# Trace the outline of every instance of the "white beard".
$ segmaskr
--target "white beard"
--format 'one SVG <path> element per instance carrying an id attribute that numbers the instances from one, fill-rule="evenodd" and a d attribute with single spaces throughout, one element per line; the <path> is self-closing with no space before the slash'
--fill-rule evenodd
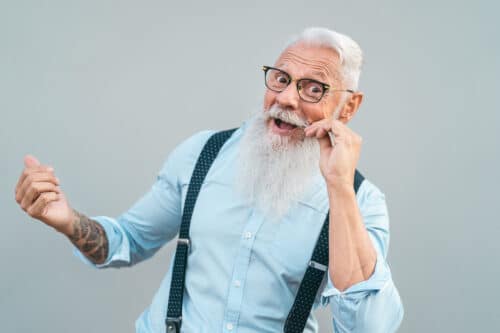
<path id="1" fill-rule="evenodd" d="M 319 145 L 316 139 L 302 136 L 298 139 L 272 133 L 268 127 L 268 120 L 272 114 L 287 121 L 298 124 L 305 122 L 294 113 L 278 109 L 274 106 L 267 112 L 260 111 L 249 120 L 248 126 L 241 141 L 238 159 L 238 176 L 237 181 L 239 190 L 265 215 L 275 218 L 279 221 L 288 210 L 293 202 L 300 198 L 310 184 L 313 176 L 319 172 Z"/>

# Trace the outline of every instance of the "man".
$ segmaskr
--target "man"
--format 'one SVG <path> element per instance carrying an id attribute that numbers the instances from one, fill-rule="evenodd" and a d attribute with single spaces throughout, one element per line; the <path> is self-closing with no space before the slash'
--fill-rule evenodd
<path id="1" fill-rule="evenodd" d="M 389 239 L 389 225 L 384 196 L 369 180 L 364 180 L 356 194 L 353 186 L 355 171 L 361 148 L 361 137 L 346 125 L 356 113 L 364 96 L 357 90 L 362 58 L 360 47 L 347 36 L 322 28 L 309 28 L 288 44 L 273 66 L 264 66 L 266 88 L 263 109 L 234 132 L 219 152 L 203 184 L 191 219 L 189 261 L 186 272 L 184 297 L 182 304 L 182 332 L 281 332 L 305 272 L 322 226 L 328 215 L 328 270 L 313 306 L 331 305 L 334 332 L 395 332 L 402 320 L 403 307 L 386 262 Z M 170 154 L 151 189 L 127 211 L 117 218 L 98 216 L 90 218 L 72 209 L 66 200 L 53 168 L 41 165 L 34 157 L 25 156 L 25 168 L 16 186 L 16 200 L 27 213 L 68 236 L 80 257 L 98 268 L 128 266 L 148 258 L 179 232 L 186 193 L 197 158 L 213 131 L 205 131 L 196 134 L 181 144 Z M 165 321 L 173 266 L 169 270 L 151 304 L 136 321 L 136 332 L 165 332 Z M 311 313 L 306 323 L 304 332 L 318 332 L 317 321 Z"/>

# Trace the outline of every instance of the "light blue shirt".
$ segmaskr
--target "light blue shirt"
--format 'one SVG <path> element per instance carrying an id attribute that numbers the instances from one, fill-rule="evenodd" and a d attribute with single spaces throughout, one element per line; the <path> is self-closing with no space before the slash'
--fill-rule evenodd
<path id="1" fill-rule="evenodd" d="M 191 248 L 188 259 L 183 306 L 182 333 L 250 333 L 281 332 L 310 259 L 313 249 L 329 208 L 325 183 L 319 171 L 311 185 L 301 199 L 295 202 L 281 221 L 275 221 L 263 215 L 235 189 L 237 157 L 240 142 L 247 124 L 243 124 L 224 145 L 208 174 L 200 192 L 192 218 L 190 230 Z M 101 216 L 91 217 L 104 226 L 109 242 L 109 254 L 107 260 L 97 268 L 130 266 L 150 257 L 165 244 L 175 238 L 180 227 L 183 206 L 192 171 L 203 146 L 214 131 L 203 131 L 192 136 L 177 147 L 167 158 L 150 190 L 127 211 L 116 218 Z M 389 217 L 383 193 L 365 178 L 357 194 L 357 202 L 364 222 L 378 255 L 374 273 L 368 280 L 360 282 L 342 292 L 336 289 L 327 272 L 313 306 L 329 306 L 333 317 L 332 323 L 334 332 L 351 332 L 386 333 L 395 332 L 403 317 L 403 307 L 386 261 L 389 242 Z M 136 331 L 142 333 L 148 332 L 164 333 L 173 259 L 170 266 L 150 306 L 136 320 Z M 319 328 L 315 317 L 311 312 L 304 333 L 318 332 Z M 75 253 L 85 262 L 90 263 L 76 248 Z"/>

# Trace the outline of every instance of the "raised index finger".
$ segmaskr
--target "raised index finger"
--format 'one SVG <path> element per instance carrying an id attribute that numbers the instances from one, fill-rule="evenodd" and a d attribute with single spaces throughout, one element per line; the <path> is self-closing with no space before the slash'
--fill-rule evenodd
<path id="1" fill-rule="evenodd" d="M 311 134 L 316 132 L 320 129 L 324 129 L 326 131 L 330 131 L 331 129 L 331 125 L 329 119 L 323 119 L 313 123 L 307 127 L 305 129 L 306 134 Z"/>

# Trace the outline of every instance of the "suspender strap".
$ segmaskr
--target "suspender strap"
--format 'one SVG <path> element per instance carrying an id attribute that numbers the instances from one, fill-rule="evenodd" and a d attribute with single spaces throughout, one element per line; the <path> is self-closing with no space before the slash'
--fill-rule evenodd
<path id="1" fill-rule="evenodd" d="M 166 322 L 166 333 L 179 333 L 182 322 L 182 308 L 187 260 L 190 246 L 189 229 L 192 215 L 198 195 L 204 180 L 212 164 L 221 148 L 236 129 L 232 129 L 216 133 L 211 136 L 203 148 L 194 168 L 186 196 L 176 251 L 174 260 L 174 264 L 169 296 Z"/>
<path id="2" fill-rule="evenodd" d="M 328 270 L 329 248 L 328 237 L 329 239 L 329 213 L 326 218 L 312 254 L 309 265 L 301 282 L 294 302 L 286 320 L 284 327 L 284 333 L 302 333 L 304 329 L 318 291 L 325 274 Z M 356 170 L 354 182 L 354 187 L 356 194 L 364 179 L 363 175 Z"/>
<path id="3" fill-rule="evenodd" d="M 187 261 L 190 246 L 189 229 L 192 215 L 198 195 L 204 180 L 212 164 L 223 145 L 236 129 L 232 129 L 213 134 L 204 146 L 193 171 L 187 193 L 184 208 L 175 256 L 172 278 L 168 303 L 166 322 L 166 333 L 180 333 L 182 321 L 182 307 Z M 307 269 L 301 283 L 293 305 L 288 315 L 284 328 L 284 333 L 302 333 L 312 308 L 315 298 L 328 267 L 328 243 L 329 215 L 328 213 L 316 244 Z M 354 182 L 354 187 L 356 194 L 365 177 L 356 170 Z"/>

